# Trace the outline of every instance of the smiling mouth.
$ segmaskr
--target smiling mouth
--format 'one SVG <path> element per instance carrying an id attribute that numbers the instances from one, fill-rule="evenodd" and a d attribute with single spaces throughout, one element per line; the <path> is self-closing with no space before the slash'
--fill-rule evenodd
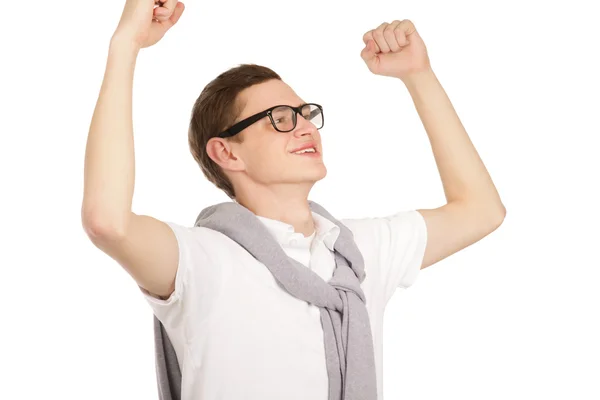
<path id="1" fill-rule="evenodd" d="M 316 145 L 312 145 L 314 146 L 304 148 L 304 149 L 296 151 L 290 151 L 291 154 L 301 155 L 306 154 L 312 154 L 319 153 L 319 151 L 317 149 Z"/>
<path id="2" fill-rule="evenodd" d="M 296 152 L 292 152 L 292 154 L 300 155 L 307 154 L 313 154 L 318 153 L 315 148 L 310 148 L 300 151 Z"/>
<path id="3" fill-rule="evenodd" d="M 320 153 L 314 148 L 310 148 L 297 152 L 291 152 L 290 154 L 299 156 L 310 157 L 320 157 Z"/>

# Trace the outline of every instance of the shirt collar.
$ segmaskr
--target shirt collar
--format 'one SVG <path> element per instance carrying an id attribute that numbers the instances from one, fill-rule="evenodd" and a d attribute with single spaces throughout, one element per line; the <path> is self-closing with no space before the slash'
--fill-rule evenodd
<path id="1" fill-rule="evenodd" d="M 294 227 L 291 225 L 281 221 L 260 216 L 257 217 L 273 235 L 278 242 L 283 245 L 288 245 L 292 238 L 298 238 L 301 240 L 305 240 L 309 243 L 312 241 L 313 237 L 321 241 L 332 251 L 334 251 L 334 245 L 340 233 L 340 228 L 328 219 L 314 212 L 311 212 L 315 226 L 315 230 L 311 236 L 304 238 L 304 236 L 300 233 L 295 232 Z"/>
<path id="2" fill-rule="evenodd" d="M 313 218 L 318 236 L 331 251 L 334 251 L 334 245 L 340 233 L 340 228 L 335 224 L 328 219 L 312 211 Z"/>

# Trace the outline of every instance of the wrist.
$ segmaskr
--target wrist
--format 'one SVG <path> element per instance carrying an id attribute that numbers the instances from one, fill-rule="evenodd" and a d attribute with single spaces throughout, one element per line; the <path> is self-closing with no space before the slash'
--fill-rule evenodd
<path id="1" fill-rule="evenodd" d="M 421 86 L 425 85 L 437 79 L 434 72 L 431 68 L 427 68 L 427 69 L 409 74 L 406 77 L 400 78 L 406 86 L 409 91 L 414 90 Z"/>
<path id="2" fill-rule="evenodd" d="M 141 49 L 141 45 L 137 44 L 135 40 L 127 35 L 119 32 L 115 32 L 111 38 L 109 47 L 111 52 L 128 53 L 133 55 L 137 55 Z"/>

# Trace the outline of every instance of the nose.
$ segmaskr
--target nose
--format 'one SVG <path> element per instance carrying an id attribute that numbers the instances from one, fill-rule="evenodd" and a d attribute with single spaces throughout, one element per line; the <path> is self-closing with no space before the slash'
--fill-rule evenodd
<path id="1" fill-rule="evenodd" d="M 300 137 L 306 135 L 316 135 L 318 131 L 314 124 L 310 122 L 301 115 L 297 113 L 296 122 L 296 127 L 293 132 L 294 136 Z"/>

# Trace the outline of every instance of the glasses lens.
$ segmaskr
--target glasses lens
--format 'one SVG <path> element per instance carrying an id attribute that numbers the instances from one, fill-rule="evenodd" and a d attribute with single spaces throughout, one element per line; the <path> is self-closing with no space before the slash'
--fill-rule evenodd
<path id="1" fill-rule="evenodd" d="M 293 130 L 294 126 L 294 111 L 290 107 L 282 106 L 277 108 L 272 111 L 272 117 L 277 129 L 284 132 Z"/>
<path id="2" fill-rule="evenodd" d="M 323 120 L 324 122 L 323 115 L 321 109 L 317 106 L 313 104 L 308 104 L 303 107 L 302 112 L 304 118 L 313 124 L 314 124 L 317 129 L 321 129 L 323 126 Z"/>
<path id="3" fill-rule="evenodd" d="M 287 106 L 282 106 L 272 110 L 272 116 L 276 126 L 277 130 L 284 132 L 289 132 L 295 128 L 294 120 L 295 120 L 294 110 Z M 317 129 L 321 129 L 323 126 L 323 115 L 320 108 L 313 104 L 306 104 L 302 109 L 302 115 L 305 119 L 314 124 Z"/>

